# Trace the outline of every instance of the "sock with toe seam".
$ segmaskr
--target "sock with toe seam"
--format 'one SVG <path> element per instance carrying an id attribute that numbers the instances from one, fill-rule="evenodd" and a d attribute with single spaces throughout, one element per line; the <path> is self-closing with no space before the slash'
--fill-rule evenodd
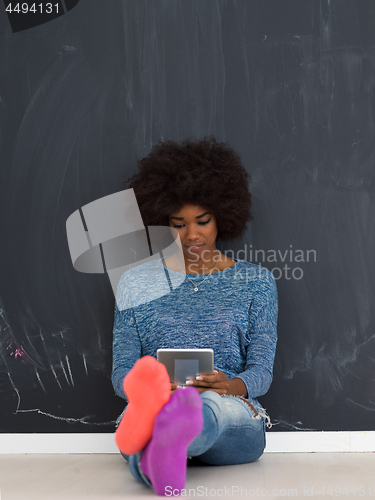
<path id="1" fill-rule="evenodd" d="M 170 491 L 180 491 L 185 487 L 187 462 L 187 450 L 189 445 L 199 434 L 203 427 L 202 401 L 199 393 L 193 386 L 185 389 L 178 389 L 162 409 L 156 418 L 152 438 L 144 450 L 141 457 L 141 470 L 150 481 L 155 492 L 159 495 L 165 495 Z"/>
<path id="2" fill-rule="evenodd" d="M 152 435 L 155 419 L 157 415 L 170 398 L 171 385 L 167 371 L 164 365 L 151 356 L 144 356 L 137 361 L 125 378 L 123 383 L 124 391 L 129 401 L 128 406 L 115 434 L 115 440 L 117 445 L 121 452 L 127 455 L 135 454 L 145 447 Z"/>

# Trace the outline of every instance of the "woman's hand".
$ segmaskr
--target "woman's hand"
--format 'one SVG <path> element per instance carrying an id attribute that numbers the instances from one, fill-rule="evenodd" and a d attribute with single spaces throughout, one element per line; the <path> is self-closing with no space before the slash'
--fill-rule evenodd
<path id="1" fill-rule="evenodd" d="M 194 379 L 191 379 L 186 382 L 186 386 L 191 386 L 196 388 L 201 393 L 209 390 L 217 393 L 221 395 L 225 394 L 229 395 L 240 396 L 246 398 L 248 398 L 246 386 L 241 378 L 228 379 L 225 373 L 214 370 L 214 374 L 203 374 Z M 180 390 L 178 384 L 171 383 L 171 396 L 176 390 Z"/>
<path id="2" fill-rule="evenodd" d="M 209 390 L 217 393 L 220 395 L 227 394 L 230 386 L 229 382 L 225 373 L 214 370 L 214 374 L 203 374 L 196 377 L 196 379 L 191 379 L 186 382 L 186 385 L 194 387 L 201 393 Z"/>
<path id="3" fill-rule="evenodd" d="M 195 387 L 199 393 L 207 391 L 212 391 L 216 392 L 221 395 L 224 394 L 228 394 L 229 384 L 228 378 L 225 373 L 214 370 L 214 373 L 211 375 L 206 374 L 198 375 L 197 379 L 191 379 L 186 381 L 186 387 Z M 178 384 L 171 383 L 171 396 L 176 390 L 180 390 L 185 387 Z"/>

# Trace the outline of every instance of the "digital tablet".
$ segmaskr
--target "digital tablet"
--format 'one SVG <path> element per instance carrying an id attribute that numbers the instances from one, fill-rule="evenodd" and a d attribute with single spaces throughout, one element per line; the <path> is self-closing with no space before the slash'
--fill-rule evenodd
<path id="1" fill-rule="evenodd" d="M 207 373 L 213 373 L 214 367 L 214 353 L 212 349 L 157 349 L 157 361 L 165 365 L 171 382 L 181 385 L 185 385 L 187 379 L 196 377 L 197 375 Z"/>

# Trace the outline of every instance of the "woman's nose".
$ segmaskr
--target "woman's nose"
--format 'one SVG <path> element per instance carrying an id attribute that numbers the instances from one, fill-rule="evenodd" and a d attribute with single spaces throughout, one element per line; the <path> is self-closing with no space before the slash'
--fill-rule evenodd
<path id="1" fill-rule="evenodd" d="M 194 242 L 195 240 L 199 238 L 199 230 L 197 226 L 195 225 L 190 225 L 192 226 L 187 226 L 187 230 L 186 235 L 188 239 Z"/>

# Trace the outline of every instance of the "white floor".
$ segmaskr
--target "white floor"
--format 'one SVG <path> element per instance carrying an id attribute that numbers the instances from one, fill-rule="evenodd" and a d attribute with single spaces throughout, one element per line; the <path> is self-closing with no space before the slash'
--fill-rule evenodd
<path id="1" fill-rule="evenodd" d="M 368 498 L 375 497 L 375 453 L 266 453 L 255 463 L 233 466 L 213 466 L 191 465 L 188 469 L 185 498 L 216 498 L 220 497 L 233 498 L 329 498 Z M 72 455 L 64 454 L 48 455 L 27 454 L 23 455 L 0 455 L 0 500 L 79 500 L 83 499 L 104 500 L 131 498 L 155 498 L 153 491 L 139 483 L 131 476 L 127 463 L 121 455 L 113 454 Z M 173 497 L 172 491 L 167 491 L 167 496 Z"/>

